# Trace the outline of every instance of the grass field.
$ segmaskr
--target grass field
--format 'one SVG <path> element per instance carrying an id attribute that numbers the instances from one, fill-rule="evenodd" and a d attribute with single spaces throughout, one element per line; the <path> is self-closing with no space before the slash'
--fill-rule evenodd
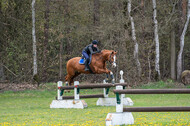
<path id="1" fill-rule="evenodd" d="M 97 98 L 93 99 L 85 99 L 89 107 L 85 109 L 50 109 L 49 106 L 51 102 L 56 96 L 56 84 L 47 84 L 47 86 L 52 88 L 41 88 L 37 90 L 31 90 L 12 92 L 14 91 L 7 91 L 0 94 L 0 125 L 5 126 L 38 126 L 83 126 L 105 126 L 105 121 L 106 115 L 110 112 L 115 112 L 115 107 L 101 107 L 96 105 Z M 160 112 L 162 113 L 154 112 L 148 113 L 133 113 L 135 120 L 135 125 L 161 126 L 190 126 L 190 112 Z M 126 95 L 133 100 L 135 106 L 190 106 L 190 95 L 186 94 L 162 94 L 158 95 Z M 175 86 L 172 83 L 166 84 L 163 82 L 158 82 L 160 83 L 149 84 L 137 88 L 170 88 Z M 80 90 L 81 94 L 98 94 L 103 91 L 99 89 L 95 89 L 91 90 Z M 67 93 L 67 95 L 72 95 L 73 91 L 69 92 L 71 93 Z M 114 93 L 110 92 L 110 95 L 114 97 Z"/>

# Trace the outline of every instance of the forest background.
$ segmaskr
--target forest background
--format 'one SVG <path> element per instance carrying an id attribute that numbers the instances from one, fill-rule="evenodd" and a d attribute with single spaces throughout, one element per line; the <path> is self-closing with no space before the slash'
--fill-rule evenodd
<path id="1" fill-rule="evenodd" d="M 180 48 L 180 38 L 182 34 L 187 17 L 188 4 L 187 0 L 160 0 L 156 1 L 156 6 L 153 10 L 153 4 L 152 0 L 135 0 L 131 1 L 131 11 L 128 10 L 129 0 L 36 0 L 35 3 L 35 27 L 37 61 L 37 77 L 39 82 L 55 82 L 59 80 L 64 80 L 64 76 L 66 75 L 66 62 L 70 59 L 77 56 L 81 56 L 82 49 L 93 40 L 100 40 L 99 49 L 109 49 L 118 51 L 117 58 L 117 68 L 113 69 L 108 62 L 108 67 L 114 72 L 117 81 L 119 78 L 119 71 L 124 70 L 124 79 L 130 83 L 136 83 L 140 82 L 145 83 L 162 79 L 177 79 L 177 60 Z M 17 83 L 28 82 L 32 82 L 34 77 L 33 66 L 33 59 L 34 53 L 33 49 L 34 43 L 32 33 L 32 28 L 35 28 L 32 24 L 32 3 L 34 0 L 0 0 L 0 82 L 12 82 Z M 182 57 L 182 71 L 185 70 L 190 69 L 190 26 L 188 26 L 185 36 L 184 41 L 185 42 Z M 153 15 L 156 8 L 157 11 L 157 16 L 159 43 L 159 64 L 160 76 L 155 69 L 156 55 L 157 54 L 156 50 L 155 33 L 154 35 L 155 25 Z M 106 75 L 81 75 L 76 80 L 91 82 L 102 82 Z M 134 40 L 134 32 L 136 37 Z M 132 26 L 134 22 L 134 27 Z M 134 50 L 137 49 L 138 44 L 138 50 Z"/>

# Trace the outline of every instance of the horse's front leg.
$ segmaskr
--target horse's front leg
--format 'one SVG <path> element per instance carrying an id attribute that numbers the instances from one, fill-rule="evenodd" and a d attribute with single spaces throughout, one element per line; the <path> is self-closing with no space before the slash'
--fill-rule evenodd
<path id="1" fill-rule="evenodd" d="M 107 69 L 108 68 L 103 69 L 99 68 L 95 68 L 96 73 L 100 74 L 105 73 L 106 73 L 107 77 L 108 80 L 108 75 L 109 73 L 112 79 L 112 83 L 115 83 L 115 80 L 113 72 Z"/>
<path id="2" fill-rule="evenodd" d="M 108 71 L 108 73 L 106 73 L 106 78 L 107 76 L 106 81 L 107 83 L 109 79 L 108 78 L 109 73 L 110 74 L 112 81 L 113 85 L 115 82 L 115 80 L 114 75 L 112 71 L 107 69 L 108 68 L 103 68 L 107 70 L 105 71 Z"/>
<path id="3" fill-rule="evenodd" d="M 106 73 L 106 77 L 105 82 L 108 83 L 109 78 L 109 74 Z"/>
<path id="4" fill-rule="evenodd" d="M 110 71 L 110 75 L 112 79 L 112 84 L 116 83 L 115 82 L 115 80 L 114 75 L 112 71 Z"/>

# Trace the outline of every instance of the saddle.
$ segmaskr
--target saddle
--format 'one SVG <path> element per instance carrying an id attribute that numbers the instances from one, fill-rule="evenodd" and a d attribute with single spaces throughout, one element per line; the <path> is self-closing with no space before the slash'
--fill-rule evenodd
<path id="1" fill-rule="evenodd" d="M 79 61 L 79 64 L 84 65 L 86 61 L 85 57 L 83 55 Z M 90 66 L 91 61 L 92 57 L 91 59 L 92 56 L 90 56 L 90 59 L 89 64 Z"/>
<path id="2" fill-rule="evenodd" d="M 84 56 L 83 55 L 79 61 L 79 64 L 84 65 L 85 65 L 86 60 Z M 90 67 L 91 66 L 89 66 L 91 62 L 91 58 L 92 60 L 91 56 L 90 59 L 88 67 L 90 72 L 90 73 L 94 74 Z"/>

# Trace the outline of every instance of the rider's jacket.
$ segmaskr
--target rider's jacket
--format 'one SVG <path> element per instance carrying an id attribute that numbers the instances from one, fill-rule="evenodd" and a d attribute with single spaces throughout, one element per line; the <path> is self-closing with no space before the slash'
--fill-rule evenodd
<path id="1" fill-rule="evenodd" d="M 89 55 L 96 53 L 99 53 L 100 52 L 99 48 L 95 47 L 93 47 L 93 44 L 90 44 L 84 48 L 83 51 L 84 51 Z"/>

